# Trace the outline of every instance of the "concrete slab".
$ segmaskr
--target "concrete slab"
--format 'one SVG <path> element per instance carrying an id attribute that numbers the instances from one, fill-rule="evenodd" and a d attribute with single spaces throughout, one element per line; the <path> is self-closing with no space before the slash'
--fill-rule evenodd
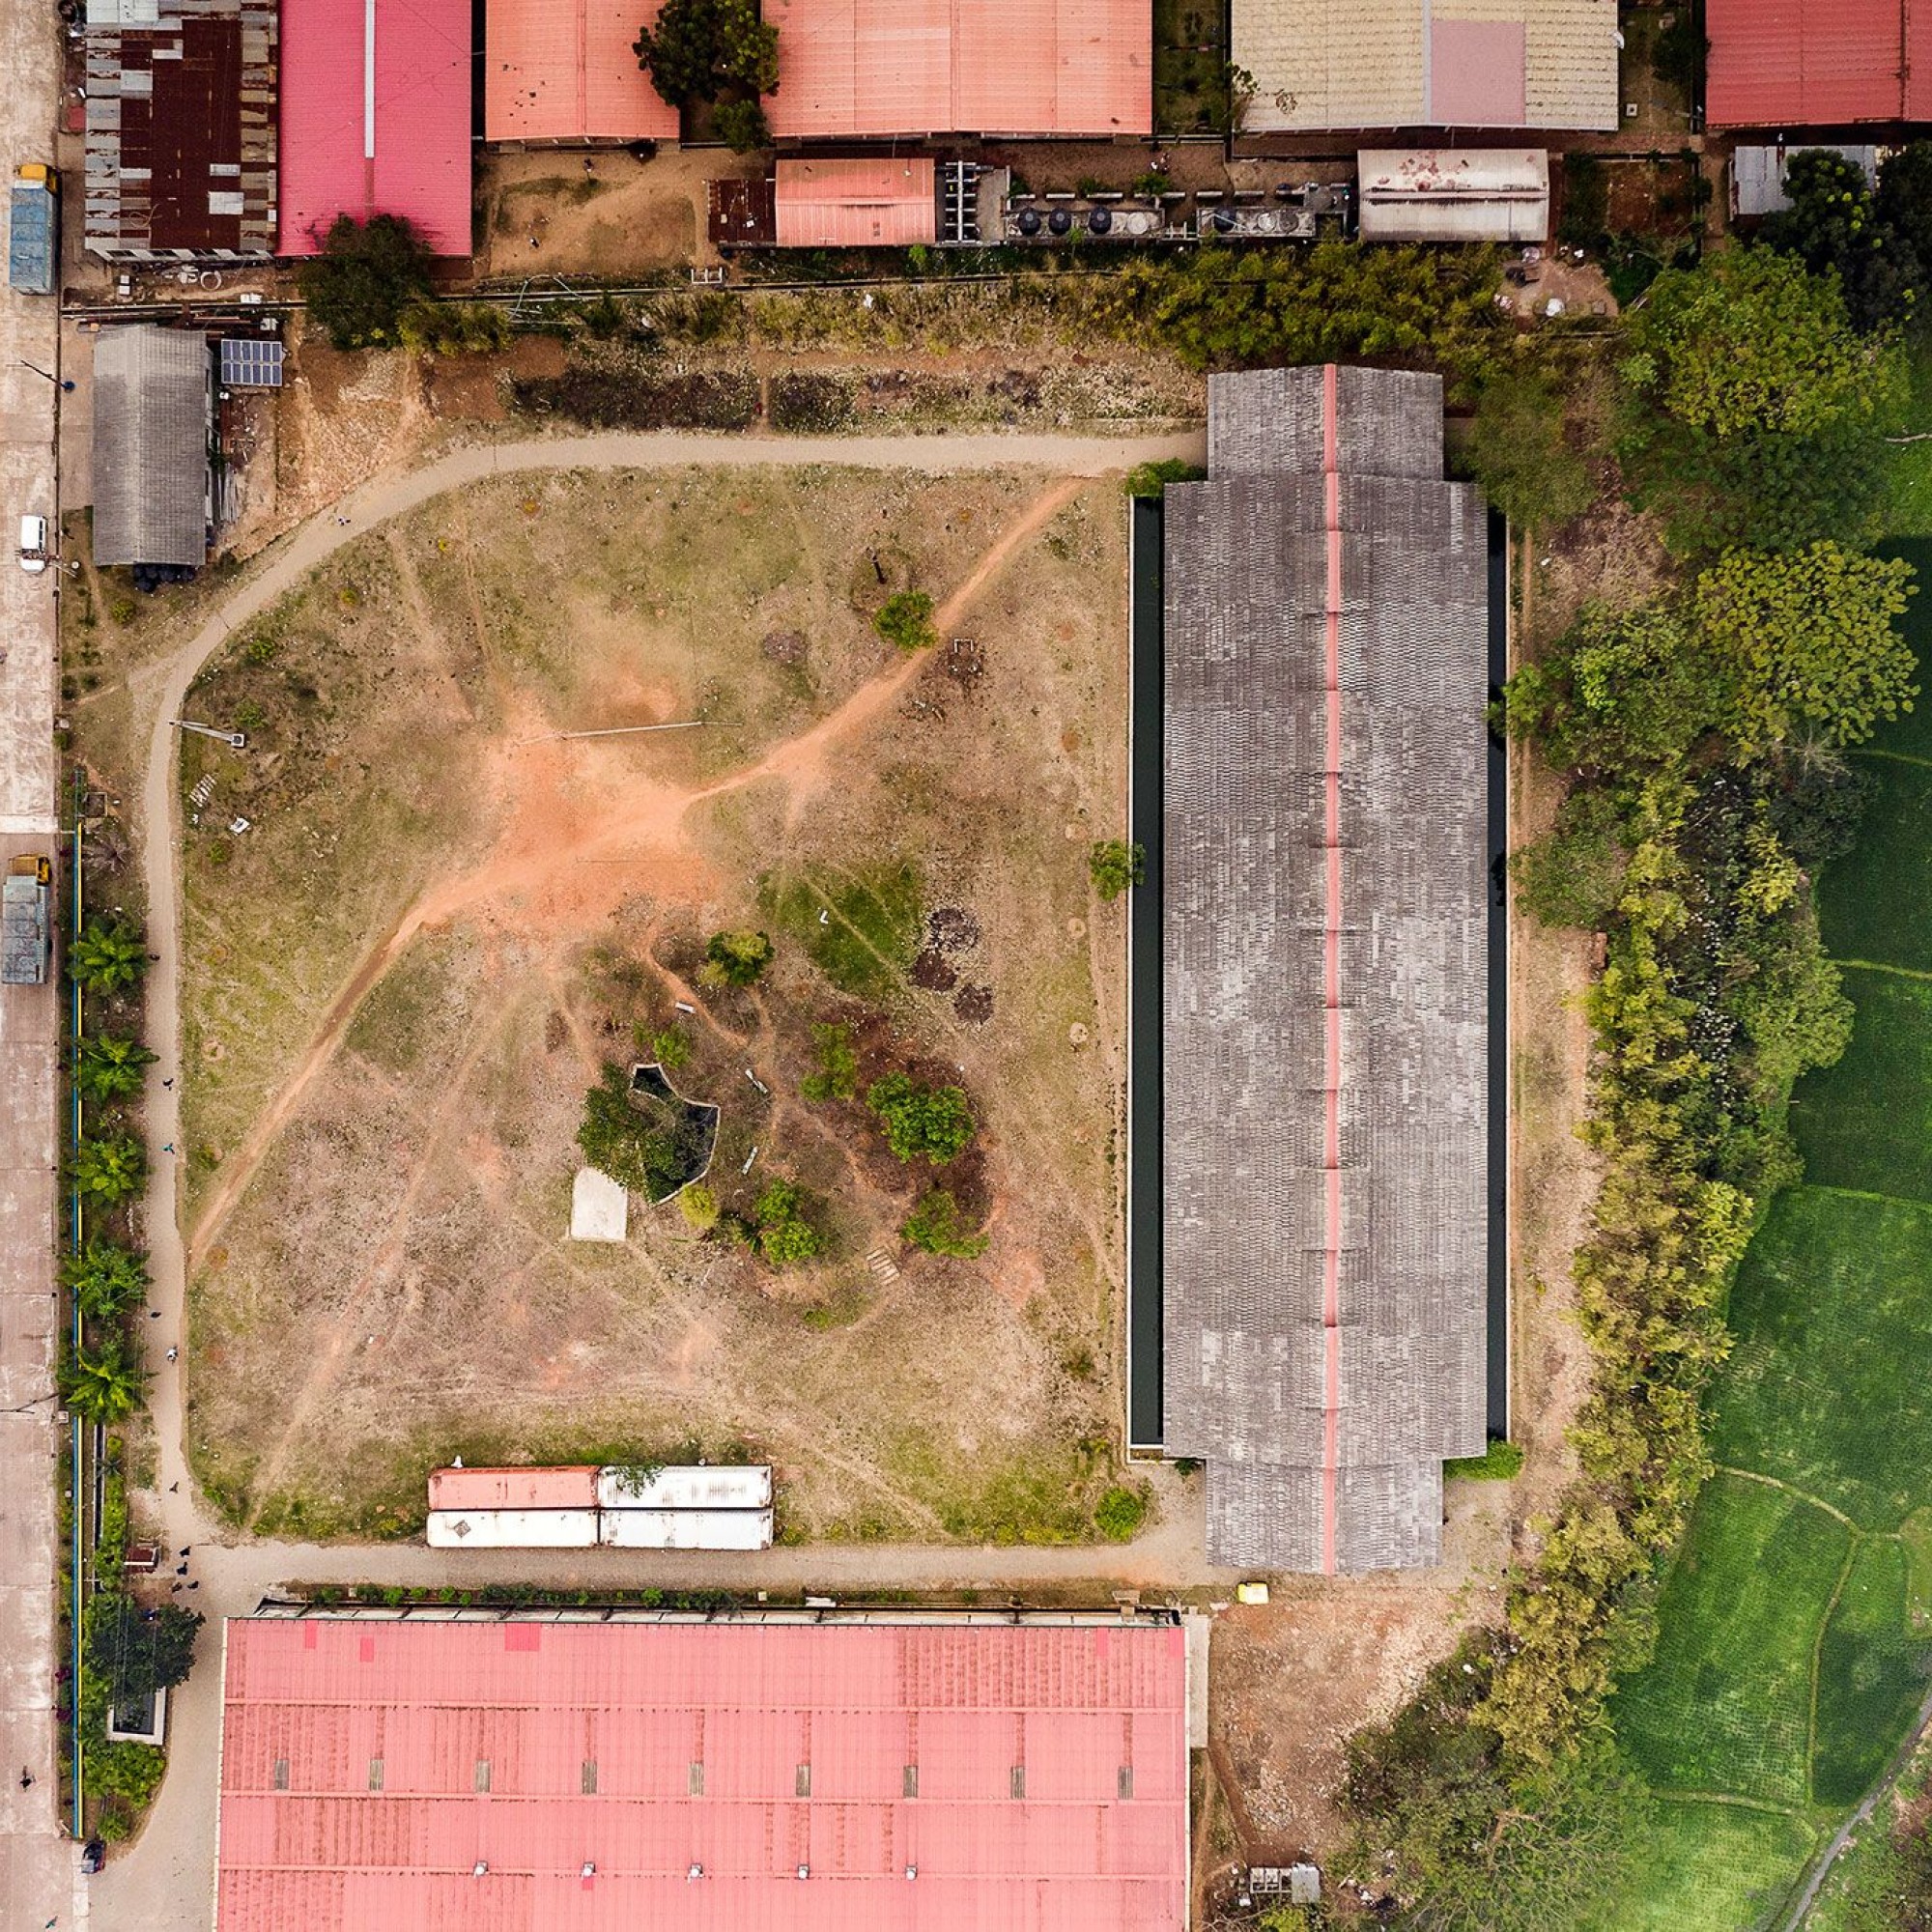
<path id="1" fill-rule="evenodd" d="M 578 1170 L 573 1182 L 570 1238 L 577 1240 L 621 1243 L 626 1237 L 628 1217 L 628 1193 L 621 1184 L 592 1167 Z"/>

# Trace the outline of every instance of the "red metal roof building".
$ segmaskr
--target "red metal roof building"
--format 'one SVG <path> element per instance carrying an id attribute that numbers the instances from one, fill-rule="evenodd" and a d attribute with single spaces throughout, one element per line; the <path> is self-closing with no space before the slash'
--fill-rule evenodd
<path id="1" fill-rule="evenodd" d="M 594 1510 L 599 1501 L 598 1465 L 554 1465 L 508 1467 L 444 1467 L 431 1471 L 428 1484 L 428 1506 L 431 1511 L 533 1509 Z"/>
<path id="2" fill-rule="evenodd" d="M 902 246 L 936 242 L 935 164 L 930 158 L 781 160 L 775 165 L 775 239 L 777 246 L 834 247 Z"/>
<path id="3" fill-rule="evenodd" d="M 216 1932 L 1181 1932 L 1186 1913 L 1188 1789 L 1184 1634 L 1172 1626 L 1066 1618 L 1024 1624 L 496 1620 L 265 1616 L 226 1624 Z"/>
<path id="4" fill-rule="evenodd" d="M 770 127 L 779 139 L 968 133 L 1027 137 L 1142 134 L 1151 131 L 1151 14 L 1145 0 L 765 0 L 761 17 L 779 30 L 780 84 L 765 103 Z"/>
<path id="5" fill-rule="evenodd" d="M 1708 40 L 1707 120 L 1712 127 L 1817 127 L 1932 119 L 1932 7 L 1921 0 L 1707 0 L 1706 27 Z"/>
<path id="6" fill-rule="evenodd" d="M 484 136 L 491 142 L 572 143 L 588 141 L 676 140 L 681 129 L 678 109 L 660 99 L 633 50 L 642 25 L 655 21 L 660 0 L 487 0 Z"/>
<path id="7" fill-rule="evenodd" d="M 279 254 L 296 257 L 316 254 L 338 213 L 362 220 L 380 213 L 407 216 L 439 255 L 470 254 L 471 17 L 469 0 L 281 0 Z"/>

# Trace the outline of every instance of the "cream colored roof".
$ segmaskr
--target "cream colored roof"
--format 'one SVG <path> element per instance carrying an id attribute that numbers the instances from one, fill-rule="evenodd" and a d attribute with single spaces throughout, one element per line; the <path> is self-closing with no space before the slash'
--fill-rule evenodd
<path id="1" fill-rule="evenodd" d="M 1609 130 L 1619 124 L 1615 0 L 1232 0 L 1232 56 L 1255 77 L 1256 92 L 1244 125 L 1250 132 L 1474 125 Z M 1444 42 L 1469 23 L 1521 30 L 1521 119 L 1475 122 L 1437 103 L 1435 68 L 1448 54 Z"/>

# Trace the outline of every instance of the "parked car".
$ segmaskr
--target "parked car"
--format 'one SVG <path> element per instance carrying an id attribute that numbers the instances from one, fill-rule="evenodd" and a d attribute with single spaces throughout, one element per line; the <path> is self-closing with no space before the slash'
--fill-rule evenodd
<path id="1" fill-rule="evenodd" d="M 41 573 L 47 569 L 49 526 L 46 517 L 32 514 L 20 517 L 19 555 L 21 567 L 31 573 Z"/>

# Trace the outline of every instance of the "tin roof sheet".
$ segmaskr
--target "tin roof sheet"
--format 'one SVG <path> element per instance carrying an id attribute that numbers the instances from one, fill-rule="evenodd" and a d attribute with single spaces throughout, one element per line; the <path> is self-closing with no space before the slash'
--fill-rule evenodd
<path id="1" fill-rule="evenodd" d="M 598 1469 L 596 1465 L 494 1467 L 450 1467 L 432 1471 L 428 1485 L 428 1507 L 437 1511 L 515 1509 L 594 1509 L 598 1502 Z"/>
<path id="2" fill-rule="evenodd" d="M 640 27 L 655 21 L 662 0 L 487 0 L 484 132 L 489 141 L 677 140 L 681 128 L 678 109 L 660 99 L 634 52 Z"/>
<path id="3" fill-rule="evenodd" d="M 1167 1451 L 1208 1461 L 1208 1551 L 1214 1561 L 1300 1570 L 1359 1570 L 1420 1565 L 1438 1555 L 1441 1459 L 1479 1452 L 1484 1441 L 1487 1231 L 1487 524 L 1472 487 L 1443 480 L 1441 378 L 1414 372 L 1327 368 L 1257 371 L 1209 379 L 1209 480 L 1170 487 L 1165 499 L 1163 989 L 1163 1401 Z"/>
<path id="4" fill-rule="evenodd" d="M 936 241 L 935 163 L 929 158 L 878 159 L 780 160 L 775 171 L 776 242 L 779 246 L 901 246 Z"/>
<path id="5" fill-rule="evenodd" d="M 1907 0 L 1708 0 L 1706 29 L 1708 41 L 1707 119 L 1711 126 L 1817 126 L 1932 118 L 1932 9 Z"/>
<path id="6" fill-rule="evenodd" d="M 150 325 L 115 325 L 100 329 L 94 350 L 93 460 L 95 483 L 93 552 L 98 566 L 150 564 L 197 567 L 206 561 L 209 484 L 209 396 L 212 360 L 206 339 L 199 331 L 168 329 Z"/>
<path id="7" fill-rule="evenodd" d="M 1244 126 L 1249 132 L 1385 128 L 1471 127 L 1610 129 L 1618 126 L 1618 57 L 1615 10 L 1601 0 L 1231 0 L 1233 60 L 1255 75 L 1256 90 Z"/>
<path id="8" fill-rule="evenodd" d="M 766 103 L 770 126 L 779 138 L 952 133 L 1107 136 L 1151 130 L 1151 14 L 1143 0 L 767 0 L 763 17 L 779 29 L 780 86 Z"/>
<path id="9" fill-rule="evenodd" d="M 289 257 L 317 254 L 334 218 L 345 213 L 361 221 L 381 213 L 406 216 L 439 255 L 467 256 L 470 251 L 471 36 L 469 0 L 281 0 L 281 175 L 278 253 Z"/>
<path id="10" fill-rule="evenodd" d="M 219 1932 L 614 1932 L 673 1923 L 683 1932 L 1181 1932 L 1186 1895 L 1187 1774 L 1184 1636 L 1175 1628 L 1102 1626 L 586 1625 L 242 1619 L 227 1624 L 216 1918 Z"/>

